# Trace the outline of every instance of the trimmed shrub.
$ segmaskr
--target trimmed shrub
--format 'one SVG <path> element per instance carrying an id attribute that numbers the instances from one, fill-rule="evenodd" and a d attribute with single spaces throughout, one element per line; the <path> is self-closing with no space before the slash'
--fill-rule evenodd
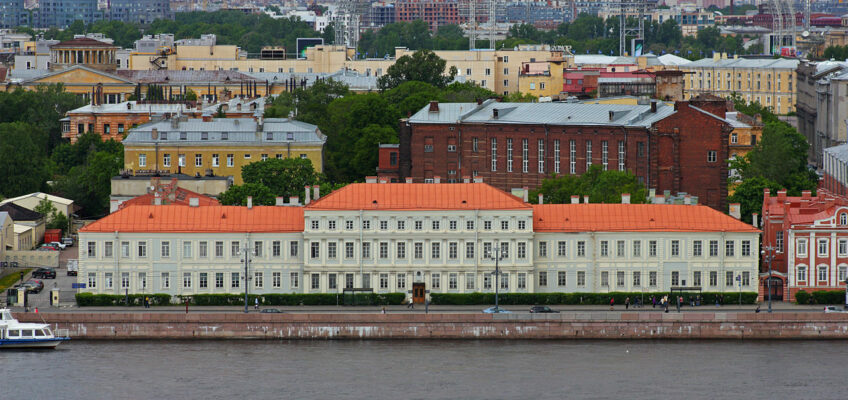
<path id="1" fill-rule="evenodd" d="M 815 301 L 816 304 L 828 305 L 839 304 L 845 304 L 845 291 L 841 290 L 829 290 L 827 291 L 815 291 L 812 293 L 812 297 Z"/>
<path id="2" fill-rule="evenodd" d="M 809 300 L 811 296 L 809 292 L 804 291 L 800 291 L 796 293 L 795 294 L 796 303 L 798 304 L 810 304 Z"/>
<path id="3" fill-rule="evenodd" d="M 252 306 L 258 297 L 260 305 L 269 306 L 330 305 L 344 305 L 343 295 L 334 293 L 328 294 L 319 293 L 307 294 L 288 294 L 274 293 L 272 294 L 248 294 L 248 304 Z M 235 306 L 244 304 L 244 293 L 240 294 L 200 294 L 189 296 L 178 296 L 182 299 L 189 298 L 192 305 L 205 306 Z M 387 293 L 383 294 L 373 293 L 356 294 L 356 304 L 367 305 L 400 305 L 406 296 L 402 293 Z"/>
<path id="4" fill-rule="evenodd" d="M 542 305 L 609 305 L 611 297 L 615 299 L 615 305 L 623 305 L 628 296 L 634 305 L 636 298 L 640 299 L 644 296 L 645 304 L 651 304 L 651 296 L 655 296 L 658 300 L 669 293 L 661 292 L 610 292 L 608 293 L 504 293 L 499 295 L 499 303 L 503 305 L 529 305 L 533 304 Z M 431 293 L 431 303 L 435 305 L 481 305 L 494 304 L 495 298 L 494 293 L 480 293 L 476 292 L 467 294 L 449 293 Z M 723 304 L 738 304 L 740 296 L 738 292 L 715 293 L 711 292 L 700 293 L 702 305 L 716 304 L 716 298 L 721 300 L 723 294 Z M 742 304 L 756 304 L 757 292 L 741 292 Z M 697 295 L 696 293 L 685 293 L 679 295 L 684 297 L 684 302 L 688 304 L 691 297 Z"/>
<path id="5" fill-rule="evenodd" d="M 131 294 L 127 296 L 123 295 L 100 294 L 86 293 L 79 293 L 75 295 L 76 300 L 78 307 L 95 306 L 143 306 L 145 297 L 149 298 L 151 306 L 170 305 L 171 296 L 168 294 Z"/>

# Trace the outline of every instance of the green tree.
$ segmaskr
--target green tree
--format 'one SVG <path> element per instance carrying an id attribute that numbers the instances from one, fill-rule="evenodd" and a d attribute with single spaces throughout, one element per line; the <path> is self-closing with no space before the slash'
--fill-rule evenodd
<path id="1" fill-rule="evenodd" d="M 276 200 L 274 195 L 269 188 L 261 184 L 255 183 L 246 183 L 242 185 L 234 185 L 229 188 L 218 196 L 219 202 L 223 205 L 228 205 L 247 206 L 247 196 L 252 196 L 254 205 L 275 205 Z"/>
<path id="2" fill-rule="evenodd" d="M 123 145 L 114 141 L 101 142 L 99 136 L 95 135 L 80 141 L 69 149 L 62 150 L 64 155 L 85 154 L 83 161 L 78 164 L 72 165 L 75 155 L 64 161 L 66 167 L 70 166 L 66 174 L 58 177 L 53 189 L 60 195 L 72 199 L 82 207 L 82 215 L 88 217 L 98 217 L 108 213 L 111 190 L 111 178 L 118 175 L 123 165 Z"/>
<path id="3" fill-rule="evenodd" d="M 772 181 L 760 176 L 756 176 L 742 181 L 739 185 L 735 186 L 733 195 L 728 198 L 730 203 L 739 203 L 741 207 L 741 219 L 744 221 L 751 221 L 751 216 L 753 212 L 760 213 L 763 205 L 764 189 L 768 188 L 773 191 L 780 189 L 781 185 L 776 182 Z"/>
<path id="4" fill-rule="evenodd" d="M 279 196 L 286 197 L 298 195 L 306 185 L 315 185 L 318 180 L 318 174 L 314 169 L 311 160 L 299 158 L 286 158 L 284 159 L 269 159 L 244 165 L 242 169 L 242 178 L 245 183 L 258 184 L 269 188 L 273 196 Z"/>
<path id="5" fill-rule="evenodd" d="M 46 143 L 46 134 L 41 130 L 25 122 L 13 122 L 9 123 L 0 123 L 0 193 L 7 198 L 42 190 L 49 175 L 46 169 L 46 152 L 42 143 Z"/>
<path id="6" fill-rule="evenodd" d="M 581 197 L 588 196 L 591 203 L 621 203 L 621 193 L 629 193 L 631 197 L 631 203 L 646 203 L 648 191 L 645 186 L 639 183 L 635 175 L 626 171 L 604 171 L 600 165 L 593 165 L 587 172 L 580 176 L 566 175 L 544 179 L 541 186 L 537 189 L 531 192 L 530 201 L 534 203 L 538 202 L 538 194 L 543 194 L 545 203 L 554 204 L 568 204 L 571 200 L 571 196 L 576 195 Z"/>
<path id="7" fill-rule="evenodd" d="M 187 101 L 197 101 L 197 95 L 193 90 L 189 89 L 187 89 L 184 95 L 184 99 Z"/>
<path id="8" fill-rule="evenodd" d="M 442 93 L 439 89 L 432 85 L 424 82 L 416 81 L 411 81 L 402 83 L 396 87 L 386 91 L 382 95 L 388 102 L 396 108 L 401 116 L 405 116 L 416 112 L 433 100 L 440 100 Z"/>
<path id="9" fill-rule="evenodd" d="M 361 56 L 370 57 L 375 57 L 394 56 L 395 47 L 404 47 L 415 50 L 422 49 L 432 49 L 432 40 L 428 24 L 422 20 L 416 20 L 411 22 L 399 22 L 386 25 L 377 31 L 366 31 L 362 33 L 359 43 L 358 50 Z"/>
<path id="10" fill-rule="evenodd" d="M 378 80 L 378 84 L 381 90 L 387 90 L 396 87 L 404 82 L 411 81 L 419 81 L 427 83 L 439 88 L 443 88 L 453 81 L 457 73 L 456 67 L 452 67 L 446 76 L 445 71 L 446 61 L 431 51 L 427 50 L 418 50 L 411 56 L 406 55 L 401 57 L 391 66 L 387 70 L 385 75 L 381 76 Z"/>
<path id="11" fill-rule="evenodd" d="M 57 210 L 51 201 L 49 201 L 46 197 L 39 202 L 39 204 L 32 210 L 41 214 L 45 217 L 46 225 L 46 229 L 61 229 L 64 233 L 68 228 L 68 219 L 63 212 Z"/>

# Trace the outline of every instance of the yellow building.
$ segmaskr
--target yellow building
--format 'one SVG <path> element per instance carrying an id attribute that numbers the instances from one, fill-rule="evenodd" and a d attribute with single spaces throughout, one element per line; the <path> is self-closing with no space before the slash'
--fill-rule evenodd
<path id="1" fill-rule="evenodd" d="M 519 75 L 519 92 L 529 94 L 539 97 L 549 97 L 559 95 L 563 89 L 563 64 L 566 62 L 561 58 L 558 58 L 545 61 L 529 62 L 522 63 Z"/>
<path id="2" fill-rule="evenodd" d="M 735 92 L 748 102 L 758 102 L 764 106 L 769 107 L 777 114 L 786 114 L 795 110 L 796 97 L 795 93 L 796 71 L 799 61 L 795 59 L 761 59 L 727 58 L 726 54 L 717 54 L 712 58 L 707 58 L 681 65 L 680 69 L 688 74 L 684 80 L 684 96 L 687 100 L 700 94 L 710 94 L 729 99 Z"/>
<path id="3" fill-rule="evenodd" d="M 342 46 L 325 45 L 308 48 L 305 53 L 306 59 L 259 59 L 247 58 L 237 46 L 228 45 L 196 46 L 178 45 L 162 54 L 134 53 L 129 56 L 129 68 L 136 70 L 160 69 L 196 71 L 238 71 L 247 73 L 266 72 L 301 74 L 334 73 L 341 70 L 355 71 L 366 76 L 383 76 L 396 59 L 406 55 L 410 55 L 415 52 L 406 48 L 396 48 L 393 58 L 356 59 L 356 51 Z M 500 94 L 506 94 L 519 90 L 519 74 L 522 64 L 539 60 L 562 59 L 567 49 L 541 45 L 522 45 L 512 49 L 435 51 L 437 55 L 446 61 L 446 70 L 456 66 L 459 78 L 473 82 Z"/>
<path id="4" fill-rule="evenodd" d="M 323 172 L 323 149 L 326 138 L 315 125 L 288 119 L 237 118 L 215 119 L 206 117 L 202 119 L 187 119 L 182 116 L 145 124 L 133 129 L 123 141 L 125 169 L 132 174 L 140 171 L 145 174 L 157 171 L 205 176 L 232 176 L 235 184 L 242 184 L 241 169 L 243 165 L 271 158 L 291 158 L 296 157 L 310 159 L 317 172 Z"/>
<path id="5" fill-rule="evenodd" d="M 761 140 L 764 126 L 759 115 L 752 117 L 742 113 L 733 111 L 735 112 L 727 112 L 725 119 L 730 123 L 733 128 L 729 138 L 729 152 L 730 158 L 742 157 L 748 154 L 756 145 Z"/>

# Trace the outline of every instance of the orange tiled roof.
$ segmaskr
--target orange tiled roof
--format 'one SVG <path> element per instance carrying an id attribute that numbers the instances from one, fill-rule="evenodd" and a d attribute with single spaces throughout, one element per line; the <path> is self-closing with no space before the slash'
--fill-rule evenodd
<path id="1" fill-rule="evenodd" d="M 174 196 L 174 200 L 170 201 L 167 196 L 162 196 L 162 204 L 189 205 L 189 199 L 193 197 L 198 199 L 199 206 L 210 206 L 221 205 L 216 199 L 182 188 L 177 188 Z M 131 199 L 121 203 L 120 208 L 124 208 L 133 205 L 155 205 L 155 195 L 152 193 L 148 193 Z"/>
<path id="2" fill-rule="evenodd" d="M 142 205 L 134 205 L 117 211 L 83 228 L 80 232 L 183 232 L 187 233 L 204 232 L 302 232 L 304 227 L 303 211 L 301 207 L 255 206 L 251 209 L 239 206 L 215 206 L 193 207 L 181 205 L 162 205 L 158 206 Z"/>
<path id="3" fill-rule="evenodd" d="M 521 199 L 484 183 L 423 184 L 419 183 L 354 183 L 337 190 L 307 206 L 310 210 L 441 210 L 484 209 L 493 210 L 504 209 L 526 209 L 531 207 Z"/>
<path id="4" fill-rule="evenodd" d="M 610 232 L 748 232 L 759 232 L 756 228 L 727 215 L 706 206 L 696 205 L 637 204 L 550 204 L 546 205 L 534 205 L 534 232 L 568 232 L 587 231 Z"/>

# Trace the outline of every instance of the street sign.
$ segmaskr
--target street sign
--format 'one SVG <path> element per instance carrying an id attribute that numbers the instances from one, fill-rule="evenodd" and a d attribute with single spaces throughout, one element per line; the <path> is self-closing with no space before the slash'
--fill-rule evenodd
<path id="1" fill-rule="evenodd" d="M 84 289 L 86 288 L 86 284 L 84 283 L 72 283 L 72 288 L 75 289 Z"/>

